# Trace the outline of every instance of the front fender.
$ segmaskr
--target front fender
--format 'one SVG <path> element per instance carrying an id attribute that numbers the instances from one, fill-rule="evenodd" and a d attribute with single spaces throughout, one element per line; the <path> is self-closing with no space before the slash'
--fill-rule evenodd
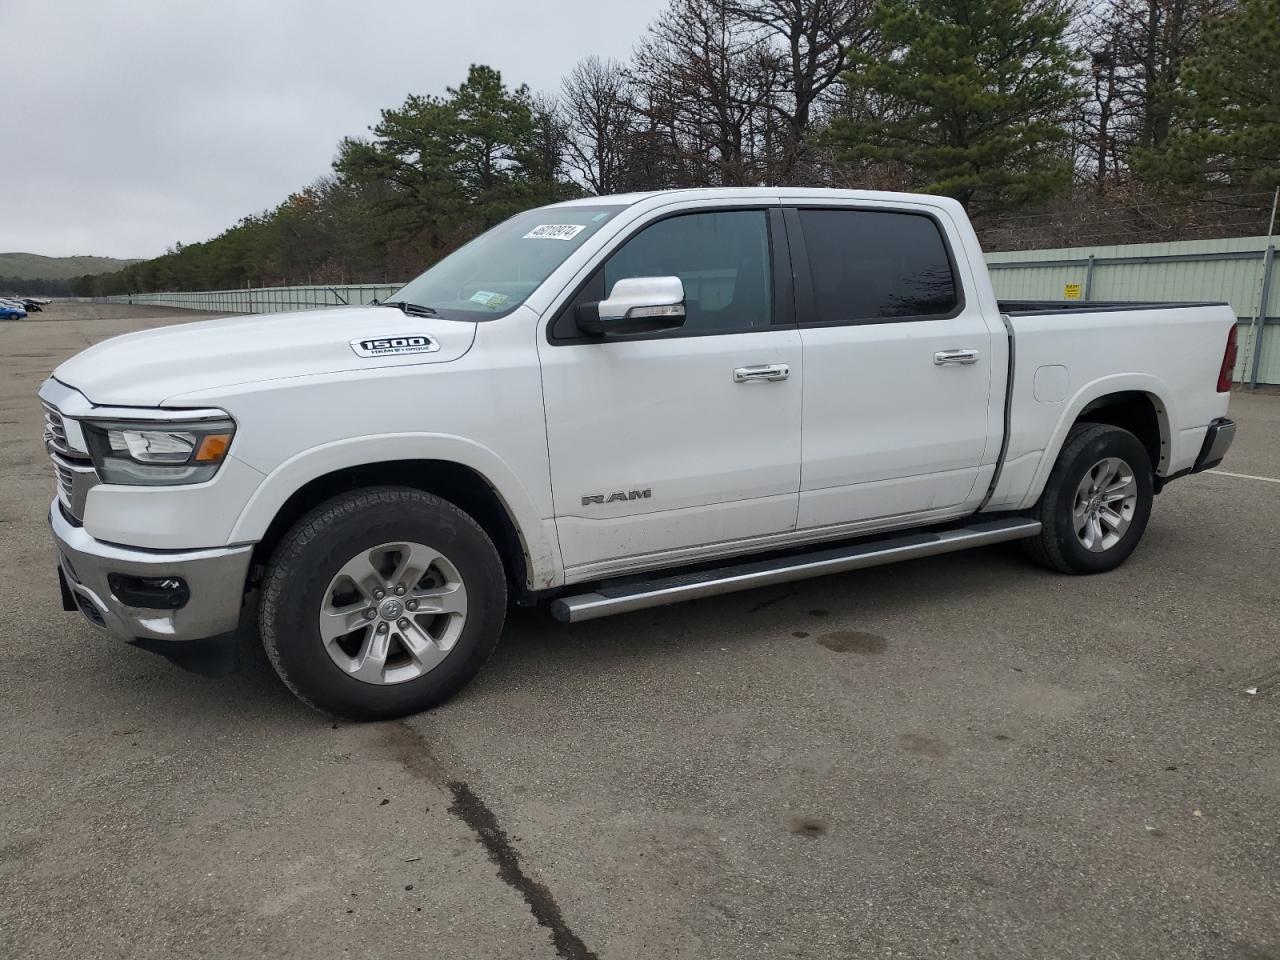
<path id="1" fill-rule="evenodd" d="M 280 464 L 268 474 L 238 516 L 229 542 L 258 542 L 287 500 L 308 482 L 340 470 L 385 462 L 408 460 L 446 460 L 470 468 L 486 480 L 506 508 L 527 549 L 530 587 L 540 590 L 562 584 L 563 572 L 552 522 L 539 516 L 533 499 L 512 470 L 493 451 L 473 441 L 453 435 L 429 433 L 397 433 L 364 436 L 335 441 L 307 449 Z"/>

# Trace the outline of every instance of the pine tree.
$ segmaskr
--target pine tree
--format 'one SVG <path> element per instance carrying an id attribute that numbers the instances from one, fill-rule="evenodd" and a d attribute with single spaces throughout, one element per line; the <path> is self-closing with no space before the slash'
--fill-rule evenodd
<path id="1" fill-rule="evenodd" d="M 866 106 L 854 117 L 837 118 L 827 137 L 842 161 L 887 165 L 898 170 L 905 186 L 955 197 L 974 215 L 1047 198 L 1068 186 L 1072 168 L 1063 146 L 1068 136 L 1062 122 L 1080 95 L 1074 83 L 1073 53 L 1063 39 L 1071 13 L 1065 0 L 881 0 L 871 18 L 882 48 L 853 50 L 851 69 L 843 76 L 851 101 Z"/>
<path id="2" fill-rule="evenodd" d="M 456 88 L 447 88 L 445 97 L 410 95 L 400 108 L 382 111 L 380 122 L 373 127 L 374 140 L 344 139 L 334 170 L 354 184 L 382 183 L 390 188 L 382 201 L 389 236 L 425 235 L 433 248 L 448 247 L 459 241 L 458 231 L 474 233 L 475 226 L 488 227 L 520 210 L 555 198 L 557 188 L 538 151 L 538 123 L 527 86 L 508 91 L 498 71 L 484 65 L 473 65 L 465 82 Z"/>
<path id="3" fill-rule="evenodd" d="M 1139 158 L 1139 171 L 1149 179 L 1191 186 L 1223 186 L 1269 190 L 1280 184 L 1280 0 L 1241 0 L 1237 9 L 1209 23 L 1200 50 L 1186 67 L 1173 132 L 1164 151 L 1152 151 Z"/>

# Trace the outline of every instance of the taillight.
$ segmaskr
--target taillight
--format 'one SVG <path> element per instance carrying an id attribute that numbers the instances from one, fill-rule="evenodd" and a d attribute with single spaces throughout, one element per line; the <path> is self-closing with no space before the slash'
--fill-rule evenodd
<path id="1" fill-rule="evenodd" d="M 1217 384 L 1217 392 L 1223 393 L 1231 391 L 1238 350 L 1237 335 L 1238 326 L 1232 323 L 1228 336 Z"/>

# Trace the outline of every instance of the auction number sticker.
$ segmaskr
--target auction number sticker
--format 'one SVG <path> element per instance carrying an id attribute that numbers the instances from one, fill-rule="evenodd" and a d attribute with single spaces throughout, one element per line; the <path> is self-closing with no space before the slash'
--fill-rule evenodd
<path id="1" fill-rule="evenodd" d="M 569 224 L 544 224 L 536 227 L 524 235 L 523 239 L 548 239 L 568 241 L 574 238 L 585 229 L 585 225 Z"/>
<path id="2" fill-rule="evenodd" d="M 432 337 L 421 335 L 405 335 L 351 340 L 349 344 L 358 357 L 369 358 L 435 352 L 441 348 Z"/>

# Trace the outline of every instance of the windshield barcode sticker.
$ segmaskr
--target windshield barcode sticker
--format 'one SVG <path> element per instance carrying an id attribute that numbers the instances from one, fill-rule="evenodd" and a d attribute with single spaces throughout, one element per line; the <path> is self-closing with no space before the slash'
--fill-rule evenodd
<path id="1" fill-rule="evenodd" d="M 524 235 L 524 239 L 551 239 L 568 241 L 572 239 L 585 229 L 585 225 L 567 224 L 544 224 L 536 227 Z"/>

